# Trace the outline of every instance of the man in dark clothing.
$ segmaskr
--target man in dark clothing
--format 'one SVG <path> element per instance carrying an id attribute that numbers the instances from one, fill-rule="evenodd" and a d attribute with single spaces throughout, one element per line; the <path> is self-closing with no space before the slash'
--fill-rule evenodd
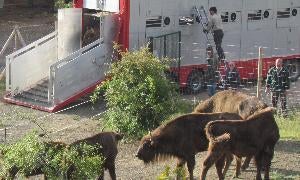
<path id="1" fill-rule="evenodd" d="M 286 108 L 286 96 L 287 92 L 286 92 L 290 87 L 289 72 L 287 68 L 283 66 L 282 59 L 278 58 L 276 61 L 275 66 L 269 69 L 267 76 L 266 83 L 266 91 L 268 94 L 271 90 L 272 103 L 273 107 L 277 108 L 278 98 L 280 98 L 281 104 L 281 112 L 284 117 L 287 115 Z"/>
<path id="2" fill-rule="evenodd" d="M 210 45 L 207 49 L 207 59 L 208 63 L 207 68 L 207 76 L 206 74 L 207 84 L 208 94 L 210 97 L 214 95 L 216 91 L 217 84 L 219 81 L 218 64 L 218 60 L 216 56 L 215 56 L 213 52 L 213 49 Z"/>

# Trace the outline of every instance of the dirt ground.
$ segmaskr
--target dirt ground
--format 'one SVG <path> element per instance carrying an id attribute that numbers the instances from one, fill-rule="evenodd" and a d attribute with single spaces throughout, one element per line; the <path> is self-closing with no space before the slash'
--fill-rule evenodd
<path id="1" fill-rule="evenodd" d="M 64 111 L 59 113 L 51 114 L 23 107 L 13 105 L 0 101 L 0 143 L 9 143 L 13 142 L 34 129 L 43 132 L 43 130 L 47 131 L 50 139 L 55 141 L 60 140 L 66 142 L 71 142 L 90 135 L 101 130 L 101 121 L 95 120 L 94 116 L 99 116 L 106 110 L 105 103 L 101 101 L 95 104 L 86 103 Z M 44 10 L 39 9 L 35 10 L 25 9 L 14 13 L 16 9 L 11 9 L 6 12 L 0 12 L 0 46 L 1 48 L 16 24 L 22 27 L 21 32 L 26 42 L 29 43 L 45 35 L 54 30 L 54 23 L 55 17 Z M 175 160 L 171 160 L 161 163 L 145 165 L 134 156 L 138 146 L 138 141 L 129 143 L 127 142 L 121 142 L 119 145 L 119 153 L 116 162 L 116 170 L 118 179 L 126 180 L 131 179 L 135 180 L 138 179 L 155 179 L 164 169 L 167 164 L 173 169 Z M 280 140 L 276 147 L 272 167 L 272 175 L 274 179 L 300 179 L 300 141 Z M 185 95 L 181 97 L 190 102 L 204 100 L 207 96 L 206 92 L 195 95 Z M 201 163 L 206 153 L 198 153 L 196 160 L 196 165 L 194 174 L 198 180 L 201 167 Z M 249 169 L 241 175 L 240 179 L 254 179 L 255 169 L 252 162 Z M 217 179 L 215 168 L 210 169 L 208 179 Z M 300 88 L 295 86 L 294 90 L 290 92 L 290 97 L 294 97 L 300 94 L 296 91 Z M 234 165 L 232 165 L 226 179 L 229 179 L 233 174 Z M 254 88 L 243 90 L 249 94 L 253 94 Z M 4 128 L 7 128 L 7 136 L 6 141 L 4 135 Z M 74 103 L 68 107 L 75 105 L 81 102 L 86 102 L 83 100 Z M 42 179 L 40 176 L 30 178 L 33 179 Z M 107 171 L 105 176 L 108 177 Z"/>

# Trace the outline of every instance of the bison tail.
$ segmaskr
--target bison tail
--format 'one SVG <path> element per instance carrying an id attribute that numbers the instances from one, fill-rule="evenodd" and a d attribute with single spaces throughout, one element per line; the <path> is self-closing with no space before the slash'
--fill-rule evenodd
<path id="1" fill-rule="evenodd" d="M 220 152 L 225 151 L 229 151 L 230 149 L 230 144 L 228 143 L 230 139 L 230 135 L 229 133 L 225 133 L 221 135 L 213 138 L 214 139 L 210 139 L 208 150 L 209 151 L 218 151 Z"/>
<path id="2" fill-rule="evenodd" d="M 205 129 L 206 131 L 206 137 L 211 141 L 228 141 L 230 139 L 230 135 L 229 133 L 225 133 L 221 135 L 218 136 L 217 134 L 221 134 L 214 131 L 217 131 L 217 127 L 215 126 L 215 122 L 211 122 L 209 123 L 208 123 Z"/>
<path id="3" fill-rule="evenodd" d="M 221 135 L 214 138 L 214 141 L 219 142 L 228 142 L 230 138 L 230 134 L 229 133 L 225 133 Z"/>

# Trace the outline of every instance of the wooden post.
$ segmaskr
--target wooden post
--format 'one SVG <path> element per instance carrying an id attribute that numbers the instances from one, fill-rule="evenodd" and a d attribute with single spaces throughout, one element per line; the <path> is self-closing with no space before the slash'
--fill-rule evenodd
<path id="1" fill-rule="evenodd" d="M 257 98 L 261 99 L 261 91 L 260 91 L 262 84 L 262 47 L 259 47 L 258 60 L 258 67 L 257 65 L 258 69 L 257 67 L 258 72 L 257 83 Z"/>
<path id="2" fill-rule="evenodd" d="M 4 139 L 6 143 L 7 135 L 7 130 L 5 126 L 4 133 Z"/>

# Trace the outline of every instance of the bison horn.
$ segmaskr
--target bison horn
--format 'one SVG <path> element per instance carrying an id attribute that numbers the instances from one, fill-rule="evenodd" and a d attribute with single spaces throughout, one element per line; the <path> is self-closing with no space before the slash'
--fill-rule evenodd
<path id="1" fill-rule="evenodd" d="M 149 131 L 150 139 L 151 142 L 152 140 L 152 136 L 151 131 Z"/>

